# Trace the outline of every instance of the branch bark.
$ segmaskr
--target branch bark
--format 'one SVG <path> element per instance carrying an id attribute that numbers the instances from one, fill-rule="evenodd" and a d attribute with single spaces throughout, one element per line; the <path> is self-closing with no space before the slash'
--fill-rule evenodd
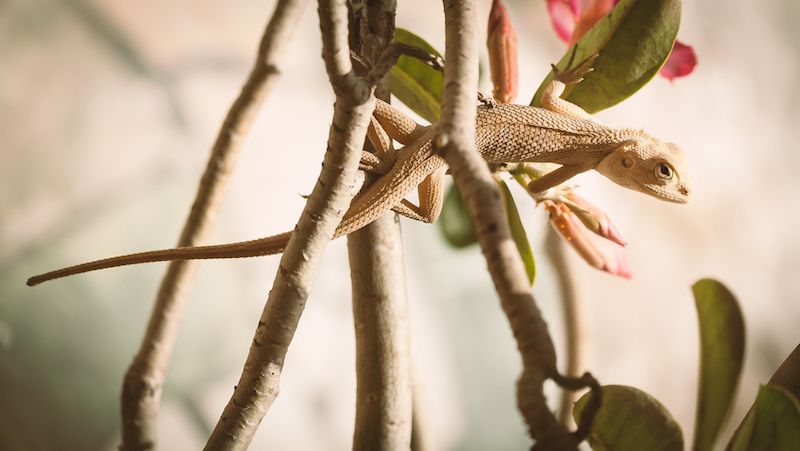
<path id="1" fill-rule="evenodd" d="M 280 266 L 261 317 L 240 379 L 205 448 L 209 450 L 242 450 L 247 448 L 260 422 L 277 396 L 279 380 L 286 354 L 304 308 L 318 262 L 355 193 L 354 187 L 360 155 L 367 128 L 374 106 L 373 87 L 353 72 L 350 60 L 347 29 L 347 11 L 344 0 L 319 0 L 318 8 L 323 45 L 323 58 L 336 98 L 335 108 L 322 170 L 281 259 Z"/>
<path id="2" fill-rule="evenodd" d="M 446 44 L 443 105 L 439 131 L 434 140 L 434 145 L 447 161 L 457 186 L 472 213 L 480 244 L 504 311 L 508 318 L 523 361 L 523 371 L 518 383 L 518 404 L 537 448 L 552 450 L 577 450 L 577 440 L 559 425 L 555 417 L 547 406 L 543 391 L 543 384 L 546 379 L 557 375 L 555 352 L 546 325 L 532 297 L 524 267 L 513 243 L 503 211 L 502 200 L 488 167 L 476 150 L 474 142 L 476 106 L 475 98 L 478 76 L 478 50 L 476 17 L 474 0 L 444 0 Z"/>
<path id="3" fill-rule="evenodd" d="M 203 244 L 211 229 L 229 178 L 235 167 L 244 138 L 248 133 L 256 114 L 280 73 L 279 66 L 307 0 L 280 0 L 276 7 L 262 37 L 254 66 L 238 97 L 232 105 L 222 125 L 214 144 L 194 201 L 178 242 L 177 247 L 194 246 Z M 124 378 L 121 398 L 122 432 L 121 450 L 142 450 L 155 448 L 157 436 L 157 418 L 164 380 L 184 312 L 188 291 L 198 264 L 196 260 L 171 261 L 161 283 L 142 343 Z"/>
<path id="4" fill-rule="evenodd" d="M 401 236 L 398 215 L 390 211 L 369 225 L 348 236 L 348 246 L 351 274 L 356 347 L 356 413 L 353 443 L 353 450 L 408 451 L 411 443 L 412 413 L 412 398 L 408 314 Z M 381 59 L 385 50 L 393 38 L 396 2 L 392 0 L 350 0 L 350 46 L 359 58 L 374 67 Z M 384 78 L 376 90 L 376 96 L 389 102 L 388 78 Z"/>

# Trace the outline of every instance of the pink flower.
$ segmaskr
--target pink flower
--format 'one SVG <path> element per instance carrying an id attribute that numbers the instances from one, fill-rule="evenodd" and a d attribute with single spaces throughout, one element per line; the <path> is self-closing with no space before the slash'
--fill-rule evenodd
<path id="1" fill-rule="evenodd" d="M 559 38 L 571 46 L 576 42 L 617 4 L 620 0 L 547 0 L 547 9 L 554 29 Z M 690 74 L 693 70 L 697 62 L 696 56 L 691 46 L 676 41 L 672 52 L 659 73 L 664 77 L 670 80 Z"/>
<path id="2" fill-rule="evenodd" d="M 555 229 L 576 251 L 589 265 L 614 275 L 630 279 L 632 274 L 621 246 L 612 241 L 601 239 L 599 235 L 591 232 L 567 204 L 559 203 L 546 199 L 543 203 L 550 215 L 550 221 Z M 619 238 L 614 229 L 617 240 Z M 607 221 L 607 216 L 602 215 Z"/>
<path id="3" fill-rule="evenodd" d="M 494 87 L 493 96 L 495 100 L 501 103 L 511 103 L 516 98 L 518 86 L 517 38 L 511 23 L 508 12 L 500 0 L 494 0 L 492 6 L 489 18 L 487 43 L 489 58 L 491 77 Z"/>

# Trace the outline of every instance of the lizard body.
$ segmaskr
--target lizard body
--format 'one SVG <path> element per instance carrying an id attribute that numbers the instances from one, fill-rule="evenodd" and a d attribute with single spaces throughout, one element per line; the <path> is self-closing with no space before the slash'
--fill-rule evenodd
<path id="1" fill-rule="evenodd" d="M 681 203 L 687 202 L 689 193 L 686 181 L 682 179 L 683 165 L 682 151 L 674 144 L 664 143 L 642 131 L 612 128 L 601 124 L 577 106 L 559 98 L 565 87 L 560 81 L 553 81 L 543 95 L 543 108 L 506 104 L 485 104 L 478 108 L 476 128 L 476 147 L 487 163 L 547 162 L 561 164 L 559 168 L 532 182 L 528 189 L 534 192 L 542 191 L 565 181 L 580 172 L 595 169 L 619 185 L 645 193 L 665 201 Z M 384 102 L 378 101 L 368 136 L 377 149 L 375 154 L 365 153 L 361 167 L 383 175 L 355 197 L 336 230 L 333 239 L 348 234 L 372 222 L 390 209 L 413 219 L 432 222 L 438 218 L 443 202 L 443 183 L 446 167 L 444 159 L 435 153 L 436 126 L 420 126 L 407 116 Z M 281 253 L 287 244 L 291 231 L 265 238 L 228 244 L 158 250 L 109 258 L 61 269 L 30 278 L 26 284 L 30 286 L 49 280 L 99 269 L 140 263 L 175 260 L 253 257 Z M 415 188 L 419 193 L 419 207 L 404 198 Z M 385 132 L 405 146 L 397 151 L 392 150 Z"/>

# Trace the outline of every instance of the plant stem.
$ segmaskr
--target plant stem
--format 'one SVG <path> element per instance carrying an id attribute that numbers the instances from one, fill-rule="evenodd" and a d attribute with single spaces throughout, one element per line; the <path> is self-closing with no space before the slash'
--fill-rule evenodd
<path id="1" fill-rule="evenodd" d="M 582 298 L 580 286 L 573 273 L 574 268 L 569 261 L 565 252 L 565 247 L 558 235 L 551 227 L 547 229 L 545 241 L 545 250 L 549 256 L 554 266 L 562 300 L 566 341 L 566 358 L 567 362 L 565 374 L 571 377 L 579 377 L 586 369 L 586 342 L 584 313 L 579 302 Z M 566 428 L 573 423 L 571 414 L 572 408 L 578 397 L 579 392 L 574 390 L 562 389 L 559 411 L 559 423 Z"/>

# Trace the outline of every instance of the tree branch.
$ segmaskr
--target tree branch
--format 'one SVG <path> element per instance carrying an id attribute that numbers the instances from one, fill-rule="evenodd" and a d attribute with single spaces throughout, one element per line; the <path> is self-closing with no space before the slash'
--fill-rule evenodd
<path id="1" fill-rule="evenodd" d="M 356 412 L 353 442 L 353 450 L 409 451 L 411 441 L 412 417 L 412 399 L 408 312 L 403 263 L 402 242 L 397 214 L 389 211 L 372 223 L 348 236 L 348 247 L 351 272 L 356 348 Z M 353 54 L 373 68 L 363 67 L 368 82 L 378 81 L 371 75 L 377 73 L 383 80 L 376 90 L 376 96 L 388 101 L 390 97 L 387 74 L 397 57 L 386 52 L 393 37 L 396 2 L 392 0 L 350 0 L 350 43 Z"/>
<path id="2" fill-rule="evenodd" d="M 304 308 L 318 262 L 355 193 L 354 187 L 358 165 L 367 127 L 374 107 L 373 87 L 352 72 L 347 37 L 347 11 L 343 0 L 319 0 L 318 9 L 323 46 L 323 58 L 336 98 L 333 118 L 321 173 L 282 256 L 280 266 L 261 317 L 240 379 L 205 448 L 211 450 L 242 450 L 247 448 L 261 420 L 277 397 L 279 380 L 286 354 Z"/>
<path id="3" fill-rule="evenodd" d="M 254 66 L 238 97 L 230 108 L 216 139 L 193 204 L 178 242 L 177 247 L 195 246 L 203 243 L 211 229 L 229 178 L 235 167 L 241 147 L 256 114 L 280 73 L 279 66 L 307 0 L 280 0 L 277 5 L 262 37 Z M 198 262 L 194 260 L 171 261 L 163 279 L 140 347 L 124 378 L 121 400 L 122 420 L 122 450 L 151 449 L 155 447 L 157 431 L 156 424 L 163 383 L 183 316 L 189 287 L 192 282 Z"/>
<path id="4" fill-rule="evenodd" d="M 447 161 L 457 186 L 472 213 L 480 244 L 503 308 L 507 316 L 523 360 L 523 371 L 518 383 L 518 404 L 537 448 L 552 450 L 577 450 L 577 440 L 557 423 L 556 419 L 547 406 L 543 391 L 543 383 L 547 378 L 557 375 L 555 353 L 546 325 L 532 297 L 524 267 L 513 243 L 503 211 L 502 200 L 487 165 L 476 151 L 474 140 L 474 129 L 476 110 L 475 95 L 478 77 L 478 54 L 476 17 L 474 0 L 444 0 L 446 35 L 445 69 L 443 103 L 439 132 L 434 139 L 434 145 Z"/>

